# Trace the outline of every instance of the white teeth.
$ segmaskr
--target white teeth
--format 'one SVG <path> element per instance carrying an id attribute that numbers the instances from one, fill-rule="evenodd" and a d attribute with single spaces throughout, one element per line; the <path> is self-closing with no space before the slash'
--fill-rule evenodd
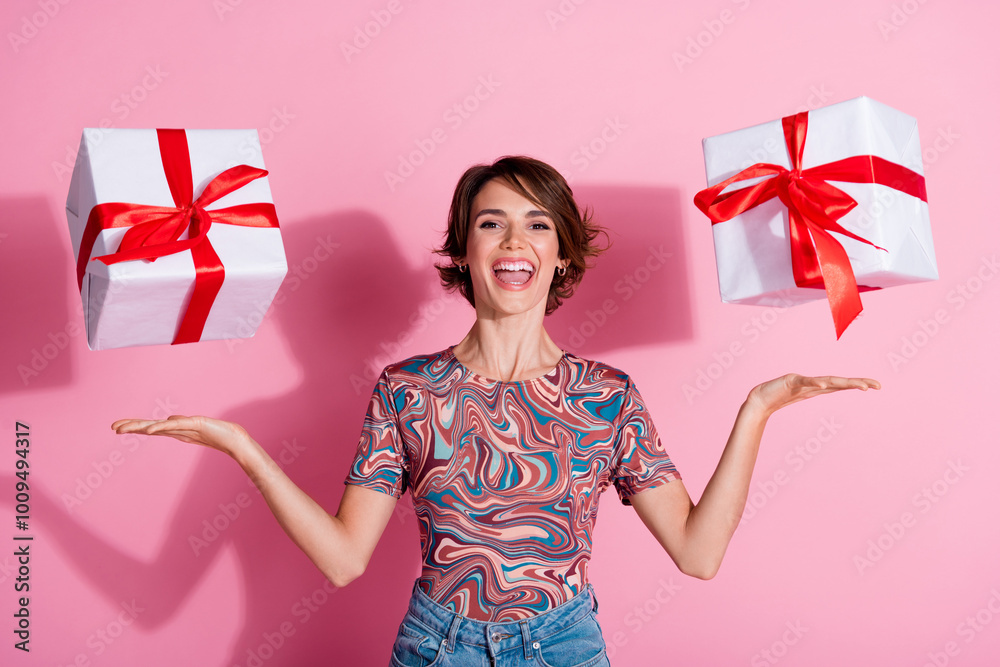
<path id="1" fill-rule="evenodd" d="M 526 271 L 533 273 L 534 269 L 531 264 L 525 261 L 500 261 L 492 267 L 494 271 L 504 270 L 507 271 Z"/>

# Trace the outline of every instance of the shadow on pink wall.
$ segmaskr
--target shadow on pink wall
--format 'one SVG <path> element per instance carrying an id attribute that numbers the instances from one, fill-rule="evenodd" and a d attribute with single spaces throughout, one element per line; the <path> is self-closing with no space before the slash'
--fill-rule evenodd
<path id="1" fill-rule="evenodd" d="M 575 295 L 547 319 L 546 327 L 555 341 L 571 352 L 587 357 L 597 357 L 609 350 L 690 340 L 692 336 L 692 319 L 684 234 L 678 190 L 667 188 L 608 186 L 578 186 L 573 192 L 581 206 L 593 208 L 595 221 L 607 229 L 612 243 L 608 251 L 597 258 L 593 269 L 588 270 Z"/>
<path id="2" fill-rule="evenodd" d="M 363 578 L 336 592 L 285 535 L 237 466 L 220 453 L 205 451 L 193 473 L 158 554 L 151 562 L 141 562 L 102 540 L 50 498 L 39 499 L 39 515 L 69 561 L 113 604 L 133 598 L 146 610 L 136 621 L 150 632 L 165 626 L 183 605 L 224 546 L 234 550 L 241 569 L 245 621 L 225 663 L 245 665 L 273 653 L 271 664 L 299 665 L 324 663 L 337 655 L 337 664 L 384 665 L 420 564 L 417 524 L 408 495 L 400 501 Z M 283 396 L 247 404 L 219 417 L 240 423 L 280 461 L 291 478 L 330 512 L 337 508 L 374 379 L 359 393 L 356 380 L 364 370 L 363 354 L 395 332 L 405 332 L 420 305 L 440 295 L 424 270 L 410 270 L 386 224 L 365 211 L 350 211 L 286 225 L 283 232 L 291 272 L 268 316 L 275 319 L 303 374 L 302 383 Z M 614 246 L 587 277 L 577 296 L 552 321 L 553 335 L 575 353 L 584 353 L 689 338 L 691 328 L 686 273 L 675 191 L 633 188 L 590 188 L 580 194 L 613 232 Z M 251 339 L 232 347 L 250 363 L 257 352 Z M 273 651 L 267 644 L 284 628 L 294 630 Z M 598 308 L 608 317 L 600 326 L 593 320 Z M 574 330 L 584 339 L 574 348 Z M 610 299 L 618 310 L 606 308 Z"/>
<path id="3" fill-rule="evenodd" d="M 420 564 L 416 519 L 407 501 L 401 501 L 364 578 L 339 591 L 324 585 L 324 578 L 283 532 L 236 463 L 216 452 L 204 451 L 163 540 L 163 548 L 151 562 L 142 562 L 115 548 L 79 523 L 51 498 L 39 501 L 39 514 L 54 540 L 59 542 L 66 558 L 113 604 L 134 598 L 145 611 L 136 622 L 151 632 L 166 625 L 186 601 L 223 547 L 234 549 L 241 569 L 245 622 L 224 664 L 246 664 L 284 623 L 295 632 L 284 639 L 271 664 L 315 664 L 337 654 L 348 665 L 384 664 Z M 283 284 L 284 301 L 270 310 L 303 373 L 302 383 L 287 394 L 240 407 L 218 417 L 240 423 L 282 463 L 291 478 L 330 512 L 336 510 L 369 397 L 354 390 L 348 377 L 360 369 L 358 350 L 365 350 L 385 332 L 406 328 L 408 314 L 430 295 L 427 277 L 411 272 L 383 221 L 357 210 L 285 225 L 283 235 L 290 267 L 296 267 Z M 231 348 L 253 364 L 253 339 Z M 266 388 L 268 377 L 258 379 Z"/>
<path id="4" fill-rule="evenodd" d="M 71 336 L 84 336 L 79 294 L 68 309 L 65 297 L 67 280 L 76 285 L 76 277 L 69 274 L 74 265 L 66 228 L 65 217 L 60 221 L 53 216 L 52 207 L 45 197 L 0 198 L 0 214 L 6 236 L 0 236 L 0 280 L 4 317 L 3 343 L 0 347 L 0 393 L 22 392 L 61 386 L 71 383 L 73 372 Z M 39 299 L 40 293 L 48 297 Z"/>

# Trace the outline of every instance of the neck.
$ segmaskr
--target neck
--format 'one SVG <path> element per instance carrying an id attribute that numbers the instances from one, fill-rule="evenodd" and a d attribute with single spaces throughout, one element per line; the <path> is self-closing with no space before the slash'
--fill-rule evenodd
<path id="1" fill-rule="evenodd" d="M 489 316 L 483 313 L 477 313 L 477 320 L 463 340 L 455 346 L 453 351 L 458 361 L 474 372 L 485 377 L 506 381 L 515 381 L 540 377 L 552 370 L 558 363 L 563 353 L 546 332 L 543 325 L 544 311 L 536 311 L 501 317 Z"/>

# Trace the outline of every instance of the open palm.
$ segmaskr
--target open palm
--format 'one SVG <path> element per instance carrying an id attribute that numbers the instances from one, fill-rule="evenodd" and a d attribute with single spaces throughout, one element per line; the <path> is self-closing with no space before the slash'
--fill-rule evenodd
<path id="1" fill-rule="evenodd" d="M 232 456 L 243 443 L 250 440 L 250 436 L 243 427 L 235 423 L 203 416 L 172 415 L 165 420 L 124 419 L 115 422 L 110 426 L 119 434 L 132 433 L 167 436 L 186 442 L 204 446 L 221 451 Z"/>
<path id="2" fill-rule="evenodd" d="M 868 378 L 848 378 L 833 376 L 810 377 L 791 373 L 758 385 L 749 394 L 748 401 L 768 415 L 783 407 L 819 395 L 849 389 L 859 389 L 863 391 L 870 389 L 880 389 L 881 385 L 878 381 Z"/>

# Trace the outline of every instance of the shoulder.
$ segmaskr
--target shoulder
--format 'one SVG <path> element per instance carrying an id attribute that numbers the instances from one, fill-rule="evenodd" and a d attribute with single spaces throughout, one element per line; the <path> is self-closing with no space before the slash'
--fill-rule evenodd
<path id="1" fill-rule="evenodd" d="M 406 385 L 413 386 L 425 386 L 431 384 L 437 384 L 454 375 L 461 368 L 450 348 L 440 351 L 431 353 L 415 355 L 388 365 L 382 370 L 382 377 L 394 386 Z"/>
<path id="2" fill-rule="evenodd" d="M 590 385 L 597 385 L 610 388 L 617 387 L 623 390 L 633 384 L 629 375 L 620 369 L 600 361 L 583 358 L 569 352 L 565 352 L 565 360 L 573 371 L 572 375 L 578 383 Z"/>

